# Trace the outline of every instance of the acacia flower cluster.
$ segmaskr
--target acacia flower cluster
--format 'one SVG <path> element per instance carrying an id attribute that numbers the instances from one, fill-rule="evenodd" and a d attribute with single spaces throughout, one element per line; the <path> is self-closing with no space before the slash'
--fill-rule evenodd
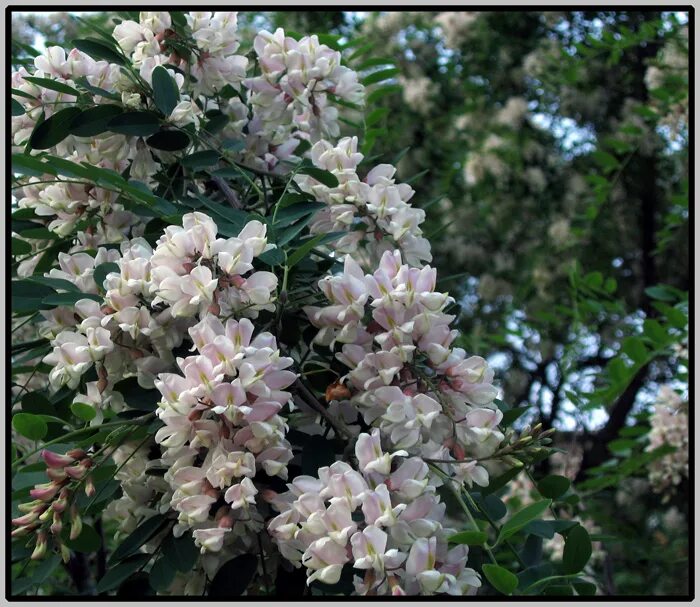
<path id="1" fill-rule="evenodd" d="M 269 333 L 260 333 L 253 339 L 254 325 L 248 320 L 229 320 L 224 324 L 211 314 L 189 330 L 198 354 L 177 360 L 183 374 L 163 373 L 155 383 L 163 397 L 157 413 L 165 425 L 156 433 L 155 439 L 163 451 L 161 462 L 169 467 L 164 477 L 172 489 L 171 508 L 178 513 L 178 523 L 173 530 L 176 538 L 191 528 L 196 542 L 204 551 L 219 552 L 225 541 L 250 541 L 249 537 L 262 528 L 262 519 L 255 506 L 258 491 L 253 482 L 257 470 L 263 469 L 268 476 L 287 477 L 286 465 L 292 458 L 291 446 L 285 437 L 287 427 L 279 412 L 290 399 L 290 393 L 282 390 L 294 382 L 296 375 L 286 369 L 294 363 L 291 358 L 281 356 L 274 337 Z"/>
<path id="2" fill-rule="evenodd" d="M 366 276 L 352 257 L 346 256 L 343 274 L 322 279 L 319 284 L 330 305 L 323 307 L 308 306 L 305 310 L 312 324 L 320 329 L 314 341 L 319 344 L 337 348 L 336 356 L 349 370 L 344 380 L 351 393 L 350 402 L 362 415 L 365 422 L 379 427 L 395 448 L 405 449 L 429 459 L 458 461 L 451 468 L 459 478 L 485 486 L 488 482 L 488 472 L 477 460 L 492 456 L 505 437 L 497 427 L 503 415 L 493 402 L 499 393 L 492 383 L 494 374 L 482 357 L 468 357 L 463 349 L 450 346 L 459 333 L 448 326 L 455 318 L 444 311 L 453 300 L 445 293 L 436 292 L 436 271 L 428 266 L 412 268 L 402 262 L 399 251 L 385 252 L 376 271 Z"/>
<path id="3" fill-rule="evenodd" d="M 651 451 L 664 445 L 669 445 L 675 448 L 674 452 L 657 459 L 651 463 L 649 471 L 649 478 L 653 491 L 657 493 L 664 493 L 688 477 L 689 463 L 689 447 L 687 404 L 670 386 L 661 386 L 651 420 L 652 429 L 649 435 L 649 444 L 647 448 Z M 668 499 L 668 493 L 664 496 Z"/>
<path id="4" fill-rule="evenodd" d="M 355 447 L 358 469 L 340 461 L 318 470 L 318 477 L 298 476 L 288 485 L 289 491 L 269 498 L 281 513 L 271 521 L 268 528 L 284 557 L 307 570 L 307 584 L 316 580 L 328 584 L 337 584 L 346 564 L 365 574 L 353 577 L 356 593 L 363 595 L 473 594 L 482 583 L 475 571 L 466 567 L 468 548 L 464 545 L 448 548 L 447 538 L 454 530 L 443 528 L 445 507 L 436 493 L 436 484 L 431 478 L 427 464 L 418 457 L 408 458 L 406 452 L 383 453 L 379 429 L 374 429 L 371 434 L 360 434 Z M 394 458 L 403 459 L 398 466 L 393 463 Z"/>
<path id="5" fill-rule="evenodd" d="M 72 303 L 42 310 L 37 329 L 50 343 L 47 395 L 65 391 L 74 404 L 89 405 L 94 411 L 82 432 L 106 425 L 140 426 L 139 440 L 118 433 L 114 441 L 61 455 L 43 453 L 51 483 L 36 487 L 13 536 L 37 532 L 35 559 L 46 553 L 49 532 L 65 558 L 67 549 L 58 541 L 65 504 L 79 482 L 94 492 L 89 470 L 98 456 L 114 462 L 122 493 L 104 511 L 125 535 L 156 515 L 166 522 L 140 549 L 154 555 L 166 535 L 189 539 L 197 547 L 196 580 L 176 576 L 165 593 L 199 593 L 229 559 L 255 553 L 264 561 L 281 557 L 306 570 L 308 582 L 336 583 L 348 568 L 365 573 L 354 580 L 357 595 L 473 594 L 482 583 L 478 573 L 467 567 L 468 547 L 447 545 L 451 529 L 438 490 L 442 483 L 487 486 L 504 442 L 493 371 L 483 359 L 456 346 L 450 295 L 438 291 L 429 244 L 421 232 L 426 213 L 410 204 L 414 189 L 395 180 L 396 167 L 383 163 L 363 173 L 357 137 L 340 138 L 336 104 L 362 106 L 364 91 L 355 72 L 341 64 L 341 54 L 310 36 L 294 39 L 282 30 L 257 33 L 251 54 L 240 54 L 237 15 L 232 12 L 140 12 L 138 20 L 121 20 L 113 30 L 120 62 L 96 61 L 80 51 L 51 47 L 36 58 L 34 75 L 81 92 L 79 97 L 37 85 L 24 68 L 11 76 L 22 113 L 12 118 L 13 145 L 19 153 L 46 118 L 63 109 L 93 111 L 109 104 L 122 117 L 157 118 L 157 134 L 187 136 L 181 155 L 153 144 L 152 133 L 114 127 L 86 137 L 78 127 L 52 147 L 44 165 L 61 169 L 48 176 L 31 169 L 19 178 L 15 201 L 24 218 L 41 226 L 38 237 L 15 235 L 32 250 L 19 264 L 18 276 L 38 275 L 62 297 L 79 292 Z M 285 314 L 293 307 L 292 258 L 306 242 L 295 225 L 292 241 L 283 239 L 272 211 L 286 173 L 289 186 L 326 205 L 310 219 L 310 233 L 345 232 L 330 249 L 330 259 L 344 260 L 344 272 L 319 280 L 322 305 L 304 308 L 320 346 L 328 346 L 348 373 L 326 391 L 327 409 L 304 384 L 304 360 L 292 358 L 299 350 L 316 357 L 312 349 L 278 339 Z M 300 449 L 291 431 L 305 433 L 292 414 L 297 405 L 322 414 L 329 427 L 315 421 L 308 433 L 350 443 L 333 451 L 332 464 L 299 476 Z M 243 182 L 198 172 L 185 158 L 211 153 Z M 168 197 L 198 209 L 181 214 L 145 209 L 128 196 L 138 190 L 150 192 L 148 200 L 175 207 Z M 53 270 L 38 266 L 55 235 L 67 239 Z M 234 208 L 215 209 L 204 194 L 217 186 Z M 159 77 L 172 84 L 172 107 L 158 103 Z M 349 413 L 349 436 L 338 437 L 335 412 Z M 71 506 L 72 538 L 80 533 L 80 514 Z M 150 400 L 137 420 L 132 415 L 144 393 Z M 172 183 L 181 168 L 184 184 L 179 198 Z M 93 183 L 79 168 L 103 168 Z M 282 289 L 274 272 L 260 270 L 263 264 L 281 267 Z M 285 262 L 275 261 L 267 227 Z M 216 223 L 196 201 L 217 212 Z M 253 207 L 249 194 L 257 189 L 261 198 Z M 287 493 L 271 489 L 288 480 Z"/>
<path id="6" fill-rule="evenodd" d="M 394 176 L 396 168 L 388 163 L 375 166 L 362 180 L 357 174 L 358 167 L 364 156 L 357 151 L 358 137 L 344 137 L 335 145 L 327 141 L 320 141 L 311 148 L 311 160 L 316 167 L 330 172 L 338 179 L 339 185 L 331 188 L 321 183 L 312 176 L 298 174 L 295 178 L 300 187 L 328 206 L 317 213 L 311 226 L 311 232 L 318 233 L 340 231 L 348 233 L 336 242 L 333 247 L 337 252 L 369 257 L 368 264 L 374 268 L 384 252 L 399 248 L 409 263 L 414 266 L 432 259 L 429 242 L 423 237 L 419 225 L 425 221 L 425 212 L 421 209 L 413 207 L 408 202 L 416 192 L 407 184 L 395 183 Z"/>

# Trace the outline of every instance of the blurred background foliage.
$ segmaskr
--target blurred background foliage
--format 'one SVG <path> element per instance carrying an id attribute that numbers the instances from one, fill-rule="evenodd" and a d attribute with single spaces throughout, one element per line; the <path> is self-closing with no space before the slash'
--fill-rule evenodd
<path id="1" fill-rule="evenodd" d="M 305 12 L 243 12 L 238 19 L 250 42 L 258 27 L 330 35 L 340 49 L 350 40 L 346 61 L 357 69 L 369 60 L 397 66 L 393 84 L 371 101 L 373 136 L 365 138 L 364 150 L 381 162 L 398 162 L 399 178 L 416 188 L 412 203 L 427 210 L 425 233 L 431 241 L 442 288 L 450 290 L 460 304 L 459 318 L 465 350 L 486 356 L 499 371 L 505 403 L 532 408 L 520 421 L 558 428 L 559 457 L 541 463 L 541 473 L 560 472 L 576 480 L 577 499 L 570 500 L 572 515 L 586 517 L 599 542 L 590 570 L 605 594 L 683 594 L 688 592 L 688 473 L 661 489 L 648 483 L 648 466 L 674 449 L 649 451 L 650 422 L 661 385 L 676 391 L 687 407 L 688 367 L 687 332 L 690 281 L 688 183 L 688 13 L 642 11 L 510 12 Z M 46 13 L 15 15 L 12 26 L 14 66 L 33 61 L 30 46 L 68 45 L 97 24 L 110 30 L 110 12 L 78 14 Z"/>

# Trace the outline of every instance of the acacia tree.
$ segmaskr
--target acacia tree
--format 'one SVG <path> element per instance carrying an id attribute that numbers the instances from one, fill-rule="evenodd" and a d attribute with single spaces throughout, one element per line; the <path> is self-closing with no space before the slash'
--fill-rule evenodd
<path id="1" fill-rule="evenodd" d="M 569 490 L 568 479 L 551 475 L 539 483 L 536 502 L 509 514 L 498 495 L 515 475 L 549 456 L 548 435 L 539 425 L 514 431 L 511 425 L 523 411 L 502 401 L 486 360 L 455 345 L 453 298 L 437 289 L 430 244 L 421 231 L 426 213 L 410 203 L 414 189 L 395 180 L 395 167 L 365 154 L 383 135 L 373 103 L 390 92 L 394 68 L 362 57 L 358 41 L 257 31 L 251 47 L 241 47 L 236 12 L 144 12 L 120 14 L 107 29 L 94 25 L 92 37 L 73 40 L 73 50 L 50 46 L 12 73 L 12 459 L 12 594 L 65 592 L 65 577 L 79 593 L 250 595 L 354 594 L 365 595 L 596 592 L 582 572 L 592 551 L 588 532 L 574 521 L 545 515 Z M 563 563 L 542 562 L 537 538 L 565 537 Z M 341 138 L 340 120 L 352 130 Z"/>

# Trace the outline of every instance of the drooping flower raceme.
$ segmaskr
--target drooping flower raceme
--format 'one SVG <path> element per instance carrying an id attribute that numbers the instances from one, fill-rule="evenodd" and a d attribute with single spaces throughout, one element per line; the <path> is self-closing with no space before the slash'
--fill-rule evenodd
<path id="1" fill-rule="evenodd" d="M 379 430 L 375 429 L 371 434 L 359 434 L 354 453 L 359 463 L 358 469 L 340 461 L 318 470 L 318 478 L 298 475 L 288 486 L 288 492 L 269 498 L 280 514 L 270 521 L 268 528 L 284 557 L 306 569 L 308 583 L 318 580 L 327 584 L 337 584 L 346 565 L 365 575 L 354 577 L 355 591 L 362 595 L 411 595 L 445 593 L 457 595 L 472 594 L 481 583 L 475 571 L 465 567 L 469 549 L 463 545 L 449 548 L 447 538 L 454 530 L 443 528 L 445 507 L 436 493 L 436 483 L 430 476 L 427 464 L 417 457 L 408 458 L 406 452 L 383 453 Z M 402 463 L 391 466 L 395 457 Z"/>
<path id="2" fill-rule="evenodd" d="M 444 311 L 453 300 L 446 294 L 435 291 L 436 271 L 428 266 L 412 268 L 402 263 L 400 252 L 384 252 L 378 270 L 367 276 L 350 256 L 346 257 L 343 274 L 322 279 L 319 285 L 331 305 L 324 307 L 306 307 L 306 312 L 313 325 L 320 329 L 315 343 L 335 347 L 337 357 L 348 369 L 345 381 L 351 393 L 350 402 L 362 416 L 365 422 L 380 428 L 393 447 L 436 460 L 454 460 L 453 471 L 470 484 L 488 485 L 488 473 L 476 460 L 487 458 L 495 452 L 505 436 L 497 428 L 503 414 L 493 403 L 499 392 L 492 384 L 493 373 L 484 359 L 474 356 L 468 357 L 463 349 L 450 347 L 458 333 L 448 327 L 454 317 Z"/>

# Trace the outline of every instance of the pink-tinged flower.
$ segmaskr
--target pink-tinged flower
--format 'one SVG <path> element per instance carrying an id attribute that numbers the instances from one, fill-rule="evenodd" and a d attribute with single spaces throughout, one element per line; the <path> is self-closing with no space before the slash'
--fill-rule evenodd
<path id="1" fill-rule="evenodd" d="M 197 529 L 192 534 L 196 545 L 201 548 L 201 553 L 203 554 L 207 552 L 217 552 L 221 551 L 226 534 L 231 531 L 231 527 L 213 527 L 215 528 Z"/>
<path id="2" fill-rule="evenodd" d="M 413 577 L 417 580 L 423 593 L 432 594 L 446 592 L 449 586 L 449 582 L 448 577 L 454 577 L 441 573 L 435 569 L 436 561 L 436 537 L 420 538 L 415 541 L 411 547 L 408 558 L 406 562 L 406 572 L 408 576 Z"/>
<path id="3" fill-rule="evenodd" d="M 247 397 L 245 391 L 242 387 L 239 380 L 235 380 L 231 383 L 223 383 L 216 386 L 212 393 L 212 402 L 216 405 L 212 410 L 218 414 L 226 413 L 229 409 L 238 407 L 247 402 Z"/>
<path id="4" fill-rule="evenodd" d="M 216 452 L 208 468 L 206 476 L 212 486 L 221 488 L 230 485 L 232 479 L 244 476 L 251 477 L 255 475 L 255 458 L 253 454 L 249 452 L 238 451 L 226 453 Z"/>
<path id="5" fill-rule="evenodd" d="M 208 495 L 194 495 L 183 499 L 173 507 L 180 513 L 178 521 L 189 524 L 196 523 L 203 523 L 208 519 L 211 506 L 216 502 L 216 498 Z"/>
<path id="6" fill-rule="evenodd" d="M 355 451 L 361 471 L 365 473 L 375 472 L 384 475 L 389 475 L 391 471 L 391 460 L 395 457 L 409 455 L 404 451 L 398 451 L 391 454 L 384 454 L 381 447 L 379 428 L 373 428 L 371 435 L 365 434 L 360 434 L 357 441 Z"/>
<path id="7" fill-rule="evenodd" d="M 51 468 L 62 468 L 65 466 L 73 464 L 75 460 L 75 458 L 65 455 L 59 454 L 45 449 L 41 451 L 41 455 L 47 465 Z"/>
<path id="8" fill-rule="evenodd" d="M 308 569 L 314 571 L 307 577 L 307 585 L 317 579 L 322 582 L 328 584 L 334 584 L 339 581 L 343 565 L 349 561 L 345 547 L 338 544 L 329 537 L 324 537 L 313 542 L 304 553 L 302 557 L 302 563 Z"/>
<path id="9" fill-rule="evenodd" d="M 389 482 L 392 489 L 399 495 L 403 496 L 408 500 L 412 500 L 420 496 L 424 491 L 428 483 L 428 465 L 421 459 L 417 457 L 414 457 L 404 460 L 399 468 L 391 474 Z"/>
<path id="10" fill-rule="evenodd" d="M 232 509 L 246 508 L 250 505 L 255 505 L 255 497 L 258 492 L 251 479 L 246 477 L 239 483 L 231 486 L 225 493 L 224 498 L 230 505 Z"/>
<path id="11" fill-rule="evenodd" d="M 470 487 L 475 483 L 480 486 L 485 487 L 489 485 L 489 475 L 486 469 L 482 466 L 478 465 L 477 461 L 454 464 L 455 475 Z"/>
<path id="12" fill-rule="evenodd" d="M 387 539 L 388 537 L 386 533 L 374 525 L 368 525 L 364 530 L 356 532 L 351 538 L 352 553 L 355 560 L 354 567 L 360 569 L 373 569 L 382 574 L 385 568 L 392 569 L 398 567 L 405 560 L 406 556 L 395 549 L 386 550 Z"/>
<path id="13" fill-rule="evenodd" d="M 365 517 L 366 522 L 372 525 L 381 526 L 392 526 L 396 521 L 399 514 L 406 508 L 406 504 L 398 504 L 393 508 L 388 488 L 385 484 L 380 484 L 373 490 L 369 490 L 364 493 L 362 497 L 362 511 Z"/>
<path id="14" fill-rule="evenodd" d="M 326 530 L 329 537 L 340 545 L 346 546 L 349 536 L 353 534 L 357 529 L 357 525 L 352 519 L 352 514 L 346 501 L 337 501 L 329 506 L 325 512 L 320 515 L 321 520 Z"/>
<path id="15" fill-rule="evenodd" d="M 51 481 L 51 483 L 39 484 L 29 491 L 30 496 L 35 499 L 47 502 L 52 500 L 62 486 Z"/>

